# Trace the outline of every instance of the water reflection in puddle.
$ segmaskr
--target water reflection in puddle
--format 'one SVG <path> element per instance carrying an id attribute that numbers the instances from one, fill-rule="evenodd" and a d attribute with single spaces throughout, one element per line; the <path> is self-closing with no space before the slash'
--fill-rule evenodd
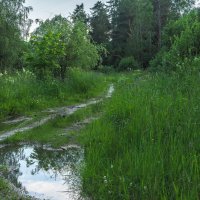
<path id="1" fill-rule="evenodd" d="M 12 147 L 0 149 L 0 163 L 5 164 L 11 168 L 11 172 L 7 178 L 11 180 L 16 186 L 22 188 L 30 195 L 40 199 L 60 200 L 64 200 L 68 199 L 71 200 L 80 199 L 80 178 L 76 168 L 80 165 L 83 160 L 83 150 L 76 148 L 70 148 L 65 151 L 53 151 L 45 150 L 41 147 L 27 146 L 15 148 Z"/>

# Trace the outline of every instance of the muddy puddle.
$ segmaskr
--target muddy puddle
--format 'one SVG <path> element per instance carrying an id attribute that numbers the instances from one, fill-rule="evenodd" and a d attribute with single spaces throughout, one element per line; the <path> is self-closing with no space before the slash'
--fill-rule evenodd
<path id="1" fill-rule="evenodd" d="M 9 166 L 9 173 L 5 175 L 7 179 L 13 183 L 16 187 L 21 189 L 25 193 L 29 195 L 38 199 L 59 200 L 75 200 L 82 199 L 80 190 L 81 182 L 80 176 L 78 172 L 78 168 L 82 165 L 84 153 L 81 148 L 77 148 L 73 146 L 70 147 L 65 150 L 56 150 L 45 148 L 41 146 L 31 146 L 23 145 L 25 146 L 11 147 L 5 147 L 0 149 L 0 164 Z"/>

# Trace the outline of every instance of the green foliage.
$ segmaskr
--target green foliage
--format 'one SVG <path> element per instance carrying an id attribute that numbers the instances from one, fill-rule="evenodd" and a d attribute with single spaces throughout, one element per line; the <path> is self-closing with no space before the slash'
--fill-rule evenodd
<path id="1" fill-rule="evenodd" d="M 81 21 L 82 22 L 85 24 L 87 24 L 88 20 L 87 14 L 86 13 L 84 9 L 84 5 L 83 3 L 79 5 L 76 5 L 76 7 L 71 17 L 74 23 Z"/>
<path id="2" fill-rule="evenodd" d="M 135 59 L 134 57 L 125 57 L 127 58 L 122 58 L 119 64 L 118 69 L 120 71 L 128 71 L 135 70 L 140 68 L 139 64 Z"/>
<path id="3" fill-rule="evenodd" d="M 22 42 L 20 40 L 20 35 L 19 31 L 16 27 L 12 27 L 7 24 L 7 22 L 0 20 L 0 33 L 1 31 L 0 38 L 0 71 L 2 72 L 7 69 L 9 68 L 13 68 L 14 63 L 15 65 L 19 55 L 19 52 L 21 49 Z M 7 26 L 9 26 L 7 30 L 4 28 Z"/>
<path id="4" fill-rule="evenodd" d="M 91 43 L 88 35 L 86 25 L 82 22 L 78 21 L 74 24 L 72 24 L 66 19 L 60 16 L 55 16 L 52 20 L 48 20 L 42 24 L 31 38 L 30 43 L 30 50 L 26 56 L 26 61 L 28 65 L 32 68 L 37 77 L 42 78 L 53 77 L 51 76 L 58 77 L 64 79 L 67 68 L 75 67 L 84 68 L 90 68 L 95 67 L 97 63 L 99 58 L 97 47 Z"/>
<path id="5" fill-rule="evenodd" d="M 168 23 L 171 20 L 176 20 L 181 17 L 182 17 L 182 15 L 190 11 L 195 2 L 195 0 L 153 0 L 154 14 L 154 21 L 153 19 L 155 37 L 153 37 L 154 43 L 154 44 L 157 48 L 157 51 L 159 51 L 162 45 L 163 41 L 162 35 L 163 29 Z"/>
<path id="6" fill-rule="evenodd" d="M 176 20 L 171 20 L 165 27 L 163 31 L 163 46 L 167 47 L 169 49 L 174 43 L 177 37 L 180 37 L 183 31 L 185 31 L 186 27 L 191 27 L 191 26 L 195 21 L 199 21 L 200 20 L 198 12 L 198 10 L 194 10 L 196 11 L 192 11 L 188 14 L 183 15 L 180 19 Z"/>
<path id="7" fill-rule="evenodd" d="M 71 57 L 72 57 L 72 60 L 70 64 L 70 67 L 73 67 L 85 69 L 89 69 L 94 68 L 97 64 L 100 58 L 99 57 L 99 46 L 97 46 L 91 43 L 87 28 L 83 22 L 78 21 L 74 26 L 72 30 L 70 47 L 71 46 L 73 48 L 69 49 L 69 54 L 73 53 Z"/>
<path id="8" fill-rule="evenodd" d="M 200 21 L 197 10 L 196 10 L 176 21 L 172 22 L 166 27 L 164 37 L 165 38 L 164 42 L 165 46 L 163 48 L 158 54 L 155 59 L 151 62 L 151 67 L 155 69 L 153 70 L 159 69 L 167 71 L 176 70 L 178 64 L 183 63 L 188 59 L 192 60 L 196 57 L 200 56 L 200 44 L 199 40 L 200 36 Z"/>
<path id="9" fill-rule="evenodd" d="M 151 200 L 160 199 L 198 199 L 199 195 L 200 169 L 199 145 L 200 119 L 200 100 L 199 102 L 200 82 L 199 71 L 188 69 L 186 64 L 180 72 L 172 75 L 165 74 L 136 76 L 136 78 L 120 82 L 112 99 L 106 104 L 105 113 L 101 120 L 95 122 L 83 132 L 84 136 L 85 152 L 85 166 L 82 173 L 83 177 L 83 189 L 94 199 L 147 199 Z M 198 61 L 195 65 L 200 65 Z M 195 68 L 194 63 L 190 63 Z"/>
<path id="10" fill-rule="evenodd" d="M 144 68 L 148 66 L 148 64 L 155 52 L 155 46 L 153 43 L 154 32 L 153 25 L 153 6 L 150 0 L 140 0 L 142 1 L 137 1 L 133 2 L 129 1 L 129 5 L 126 4 L 128 10 L 129 9 L 131 8 L 130 4 L 132 4 L 132 12 L 136 14 L 132 15 L 132 20 L 130 17 L 131 25 L 127 24 L 128 32 L 128 38 L 127 43 L 125 47 L 125 56 L 133 56 L 140 64 L 140 65 L 144 67 Z"/>
<path id="11" fill-rule="evenodd" d="M 39 78 L 45 78 L 53 76 L 58 76 L 62 77 L 66 69 L 66 64 L 64 64 L 66 56 L 66 47 L 69 41 L 70 27 L 68 21 L 61 17 L 57 16 L 50 21 L 48 20 L 43 24 L 41 26 L 31 38 L 30 41 L 30 51 L 27 53 L 26 58 L 27 65 L 30 67 Z"/>
<path id="12" fill-rule="evenodd" d="M 183 13 L 188 12 L 191 8 L 194 2 L 193 0 L 179 0 L 175 1 L 171 0 L 143 0 L 139 1 L 135 0 L 112 0 L 108 2 L 108 6 L 110 9 L 109 13 L 111 17 L 112 24 L 110 45 L 108 45 L 110 53 L 109 64 L 116 67 L 119 63 L 121 58 L 132 56 L 139 62 L 141 66 L 145 68 L 148 67 L 150 61 L 160 49 L 162 42 L 162 33 L 163 29 L 166 25 L 171 19 L 177 19 L 181 17 Z"/>
<path id="13" fill-rule="evenodd" d="M 0 3 L 0 57 L 0 72 L 2 72 L 9 69 L 10 70 L 14 68 L 18 68 L 23 66 L 22 65 L 21 60 L 24 43 L 22 42 L 21 35 L 21 30 L 25 31 L 25 29 L 24 25 L 26 24 L 27 20 L 27 16 L 29 12 L 31 9 L 31 7 L 26 7 L 23 5 L 24 1 L 20 0 L 1 0 Z"/>

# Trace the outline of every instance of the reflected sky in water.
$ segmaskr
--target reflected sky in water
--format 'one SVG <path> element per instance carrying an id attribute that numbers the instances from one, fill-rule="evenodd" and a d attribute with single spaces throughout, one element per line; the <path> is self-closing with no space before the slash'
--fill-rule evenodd
<path id="1" fill-rule="evenodd" d="M 8 165 L 11 169 L 11 173 L 6 177 L 9 179 L 18 187 L 22 188 L 30 195 L 41 199 L 60 200 L 64 200 L 68 199 L 71 200 L 80 199 L 80 184 L 81 184 L 79 175 L 77 171 L 77 167 L 79 167 L 83 160 L 83 150 L 79 149 L 69 149 L 66 151 L 53 151 L 45 150 L 41 147 L 25 146 L 24 147 L 12 148 L 8 147 L 0 150 L 0 162 Z"/>

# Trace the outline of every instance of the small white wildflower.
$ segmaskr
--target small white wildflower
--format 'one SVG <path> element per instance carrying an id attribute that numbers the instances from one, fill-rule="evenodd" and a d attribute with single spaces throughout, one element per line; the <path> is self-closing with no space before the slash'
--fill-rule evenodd
<path id="1" fill-rule="evenodd" d="M 144 186 L 144 190 L 147 190 L 147 186 Z"/>
<path id="2" fill-rule="evenodd" d="M 111 165 L 111 169 L 113 169 L 113 165 Z"/>
<path id="3" fill-rule="evenodd" d="M 104 183 L 107 184 L 108 183 L 107 178 L 105 175 L 103 178 L 104 179 Z"/>

